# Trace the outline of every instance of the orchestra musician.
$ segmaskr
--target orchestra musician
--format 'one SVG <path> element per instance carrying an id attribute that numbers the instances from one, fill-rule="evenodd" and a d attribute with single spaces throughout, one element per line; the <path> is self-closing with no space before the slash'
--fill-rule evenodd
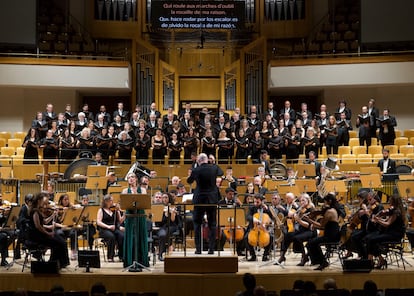
<path id="1" fill-rule="evenodd" d="M 8 253 L 8 249 L 9 247 L 15 239 L 16 235 L 15 231 L 13 229 L 4 227 L 9 217 L 11 209 L 11 205 L 7 200 L 7 202 L 0 199 L 0 247 L 1 261 L 0 266 L 8 266 L 9 264 L 7 261 Z M 1 199 L 1 195 L 0 193 L 0 197 Z M 20 253 L 20 248 L 19 251 Z"/>
<path id="2" fill-rule="evenodd" d="M 354 256 L 352 252 L 358 252 L 359 257 L 363 257 L 362 246 L 361 242 L 363 238 L 366 234 L 367 228 L 367 223 L 369 218 L 367 214 L 368 210 L 368 196 L 370 190 L 365 188 L 361 188 L 357 195 L 359 199 L 359 209 L 348 218 L 346 240 L 342 243 L 347 252 L 344 256 L 344 259 L 347 259 Z M 348 232 L 350 233 L 348 237 Z"/>
<path id="3" fill-rule="evenodd" d="M 107 243 L 107 256 L 108 262 L 114 262 L 115 250 L 115 245 L 119 246 L 118 247 L 118 253 L 120 261 L 124 260 L 123 259 L 123 255 L 124 247 L 123 249 L 124 234 L 120 228 L 120 224 L 125 220 L 125 216 L 121 215 L 119 205 L 114 205 L 112 195 L 108 194 L 103 197 L 101 207 L 98 211 L 97 216 L 97 224 L 99 232 L 99 237 L 103 238 Z"/>
<path id="4" fill-rule="evenodd" d="M 378 264 L 374 267 L 377 269 L 382 269 L 387 267 L 387 263 L 383 256 L 380 254 L 379 244 L 382 242 L 400 242 L 404 236 L 407 223 L 405 210 L 403 206 L 401 197 L 395 194 L 390 197 L 390 207 L 386 210 L 379 212 L 370 219 L 374 222 L 378 224 L 379 228 L 375 231 L 367 235 L 364 239 L 369 260 L 373 261 L 374 257 L 378 257 Z"/>
<path id="5" fill-rule="evenodd" d="M 307 245 L 308 253 L 312 265 L 319 264 L 319 266 L 314 270 L 322 270 L 329 266 L 329 264 L 327 260 L 324 256 L 321 248 L 321 244 L 326 243 L 333 243 L 338 242 L 340 238 L 339 225 L 339 205 L 334 194 L 328 193 L 324 198 L 324 207 L 322 211 L 322 220 L 319 222 L 315 220 L 309 218 L 308 221 L 311 225 L 311 230 L 316 228 L 325 230 L 323 236 L 321 236 L 310 239 Z"/>
<path id="6" fill-rule="evenodd" d="M 76 229 L 76 227 L 68 228 L 68 229 L 63 225 L 64 226 L 62 230 L 61 229 L 62 236 L 66 239 L 68 236 L 70 239 L 70 246 L 71 252 L 70 259 L 73 260 L 77 260 L 77 244 L 76 239 L 77 241 L 78 234 L 81 234 L 81 229 Z M 58 222 L 61 223 L 63 222 L 64 216 L 68 210 L 73 209 L 76 207 L 70 203 L 69 196 L 68 194 L 62 194 L 59 198 L 57 206 L 58 206 Z"/>
<path id="7" fill-rule="evenodd" d="M 387 149 L 383 149 L 382 153 L 384 158 L 379 160 L 377 165 L 380 169 L 381 170 L 381 174 L 395 174 L 396 172 L 396 164 L 395 160 L 391 159 L 389 156 L 389 150 Z"/>
<path id="8" fill-rule="evenodd" d="M 158 257 L 159 261 L 164 261 L 164 253 L 165 253 L 168 241 L 167 240 L 169 236 L 176 232 L 180 231 L 182 223 L 180 218 L 179 209 L 174 205 L 174 201 L 172 197 L 169 193 L 162 193 L 162 202 L 165 207 L 163 213 L 162 220 L 159 226 L 160 228 L 158 232 L 159 244 L 159 255 Z"/>
<path id="9" fill-rule="evenodd" d="M 249 261 L 256 261 L 255 247 L 260 244 L 261 237 L 265 238 L 269 241 L 263 242 L 264 251 L 262 261 L 268 261 L 271 248 L 273 244 L 271 235 L 266 229 L 273 218 L 272 214 L 267 205 L 262 201 L 266 198 L 261 194 L 254 194 L 254 203 L 249 207 L 246 219 L 249 223 L 246 233 L 245 238 L 245 243 L 249 251 L 250 255 Z M 252 242 L 249 238 L 252 231 L 255 232 L 259 232 L 258 238 L 256 241 Z M 252 245 L 253 242 L 255 245 Z"/>
<path id="10" fill-rule="evenodd" d="M 66 240 L 64 239 L 55 232 L 55 223 L 52 221 L 55 217 L 56 213 L 53 209 L 51 213 L 48 208 L 49 198 L 47 194 L 43 193 L 38 193 L 33 199 L 29 211 L 30 217 L 29 222 L 28 239 L 31 241 L 51 248 L 50 261 L 59 261 L 59 268 L 64 268 L 69 265 L 69 259 Z"/>
<path id="11" fill-rule="evenodd" d="M 27 236 L 27 232 L 30 218 L 29 211 L 33 197 L 33 194 L 26 194 L 24 200 L 24 204 L 22 205 L 20 209 L 18 218 L 16 222 L 16 227 L 19 231 L 18 232 L 18 236 L 14 251 L 14 259 L 20 259 L 21 257 L 21 245 L 24 241 Z"/>
<path id="12" fill-rule="evenodd" d="M 125 219 L 125 233 L 123 255 L 124 267 L 132 265 L 134 261 L 136 261 L 145 266 L 149 266 L 148 255 L 147 221 L 144 209 L 132 210 L 127 209 L 124 215 Z M 129 172 L 126 177 L 128 183 L 128 187 L 123 189 L 122 194 L 147 194 L 146 188 L 138 185 L 138 178 L 134 172 Z M 138 258 L 135 258 L 135 254 L 138 254 Z M 148 180 L 148 177 L 144 176 L 142 178 L 146 177 Z M 132 217 L 128 215 L 133 214 Z M 133 238 L 136 237 L 136 240 Z"/>
<path id="13" fill-rule="evenodd" d="M 280 257 L 275 264 L 280 264 L 286 261 L 285 255 L 288 248 L 291 243 L 295 243 L 295 249 L 302 254 L 301 262 L 296 265 L 299 266 L 303 266 L 309 261 L 309 257 L 306 253 L 303 243 L 309 240 L 317 235 L 316 230 L 310 228 L 311 224 L 304 218 L 310 213 L 314 210 L 314 206 L 310 199 L 310 196 L 305 193 L 300 196 L 300 206 L 297 211 L 289 211 L 287 215 L 288 218 L 292 219 L 293 229 L 289 230 L 284 234 L 284 238 L 281 245 Z"/>

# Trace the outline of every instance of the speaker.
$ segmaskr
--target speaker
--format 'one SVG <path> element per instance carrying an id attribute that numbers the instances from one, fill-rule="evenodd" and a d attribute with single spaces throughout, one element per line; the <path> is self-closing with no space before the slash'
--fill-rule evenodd
<path id="1" fill-rule="evenodd" d="M 372 269 L 372 262 L 371 260 L 363 259 L 358 260 L 356 259 L 346 259 L 348 260 L 343 260 L 343 271 L 346 272 L 364 272 L 369 273 Z"/>
<path id="2" fill-rule="evenodd" d="M 36 274 L 59 274 L 59 265 L 58 261 L 40 262 L 42 261 L 32 261 L 31 264 L 31 273 Z"/>

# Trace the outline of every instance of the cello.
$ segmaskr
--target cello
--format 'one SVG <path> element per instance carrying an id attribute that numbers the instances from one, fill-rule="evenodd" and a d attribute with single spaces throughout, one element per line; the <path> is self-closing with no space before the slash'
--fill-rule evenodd
<path id="1" fill-rule="evenodd" d="M 253 219 L 255 219 L 259 220 L 259 223 L 255 223 L 253 229 L 251 229 L 248 235 L 248 241 L 251 246 L 256 247 L 254 246 L 259 246 L 260 248 L 264 248 L 270 244 L 270 235 L 266 228 L 266 226 L 270 224 L 271 220 L 268 214 L 264 213 L 263 214 L 263 210 L 260 210 L 260 212 L 258 212 L 253 215 Z"/>

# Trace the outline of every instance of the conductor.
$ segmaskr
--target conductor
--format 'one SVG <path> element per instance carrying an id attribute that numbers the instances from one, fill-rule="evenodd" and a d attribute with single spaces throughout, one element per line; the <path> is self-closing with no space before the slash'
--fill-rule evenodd
<path id="1" fill-rule="evenodd" d="M 216 177 L 221 176 L 224 174 L 220 167 L 214 164 L 209 164 L 207 155 L 204 153 L 200 153 L 197 158 L 197 162 L 198 166 L 192 170 L 190 177 L 186 180 L 190 184 L 196 181 L 197 185 L 194 191 L 193 202 L 194 205 L 193 220 L 195 235 L 195 241 L 196 249 L 195 254 L 201 254 L 201 226 L 204 214 L 206 213 L 209 231 L 209 245 L 208 254 L 214 254 L 215 245 L 214 247 L 216 232 L 216 215 L 217 207 L 212 205 L 217 205 L 219 198 L 219 191 L 216 185 Z"/>

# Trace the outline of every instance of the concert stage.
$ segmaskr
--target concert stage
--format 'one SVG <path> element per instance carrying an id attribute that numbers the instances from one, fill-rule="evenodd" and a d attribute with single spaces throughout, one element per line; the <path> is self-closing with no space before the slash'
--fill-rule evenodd
<path id="1" fill-rule="evenodd" d="M 59 275 L 35 275 L 30 273 L 30 266 L 21 273 L 22 265 L 15 264 L 8 270 L 2 267 L 0 271 L 0 290 L 14 290 L 18 288 L 25 288 L 29 290 L 49 290 L 53 285 L 60 284 L 67 290 L 88 290 L 96 282 L 103 282 L 110 292 L 158 292 L 160 296 L 173 295 L 191 296 L 196 295 L 205 296 L 218 295 L 234 295 L 238 290 L 243 290 L 242 277 L 244 273 L 249 272 L 255 275 L 258 285 L 263 285 L 267 290 L 278 292 L 282 289 L 290 289 L 296 279 L 315 281 L 318 289 L 322 288 L 323 281 L 329 277 L 336 279 L 339 288 L 361 289 L 364 282 L 369 279 L 374 280 L 380 289 L 391 288 L 414 288 L 414 267 L 406 265 L 406 270 L 395 265 L 388 266 L 387 270 L 373 270 L 369 273 L 344 273 L 340 264 L 336 258 L 332 258 L 333 263 L 323 271 L 314 271 L 312 266 L 299 267 L 295 265 L 300 261 L 300 254 L 289 253 L 287 257 L 286 265 L 274 266 L 273 261 L 261 262 L 261 256 L 258 256 L 259 262 L 247 262 L 244 257 L 238 257 L 238 272 L 232 273 L 165 273 L 164 268 L 164 262 L 157 261 L 155 265 L 151 265 L 149 269 L 138 273 L 125 271 L 121 262 L 109 263 L 104 261 L 101 254 L 101 269 L 92 268 L 90 273 L 85 273 L 85 268 L 76 268 L 77 261 L 72 261 L 70 267 L 63 269 Z M 189 249 L 187 255 L 191 258 L 198 257 L 200 263 L 211 258 L 215 260 L 216 268 L 220 268 L 220 256 L 224 261 L 233 255 L 228 251 L 221 252 L 219 257 L 217 253 L 213 255 L 194 255 L 194 249 Z M 405 253 L 405 259 L 414 266 L 413 254 Z M 183 256 L 183 252 L 175 252 L 170 256 L 176 259 Z M 22 263 L 22 259 L 16 263 Z"/>

